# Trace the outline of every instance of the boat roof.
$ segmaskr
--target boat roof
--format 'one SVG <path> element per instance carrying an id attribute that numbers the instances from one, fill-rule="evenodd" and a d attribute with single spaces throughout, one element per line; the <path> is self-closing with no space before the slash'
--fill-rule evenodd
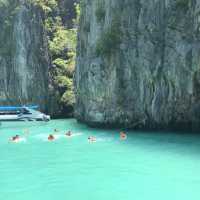
<path id="1" fill-rule="evenodd" d="M 40 106 L 36 105 L 32 105 L 30 106 L 0 106 L 0 111 L 14 111 L 26 108 L 35 109 L 36 109 Z"/>

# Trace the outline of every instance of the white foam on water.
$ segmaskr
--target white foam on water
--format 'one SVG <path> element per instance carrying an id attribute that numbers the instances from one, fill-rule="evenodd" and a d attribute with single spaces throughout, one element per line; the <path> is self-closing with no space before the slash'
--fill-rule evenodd
<path id="1" fill-rule="evenodd" d="M 27 141 L 26 138 L 22 137 L 14 141 L 12 141 L 10 140 L 11 143 L 25 143 Z"/>
<path id="2" fill-rule="evenodd" d="M 43 139 L 48 138 L 49 134 L 37 134 L 39 135 L 34 135 L 33 138 L 40 139 L 40 140 Z"/>
<path id="3" fill-rule="evenodd" d="M 97 136 L 96 141 L 97 142 L 109 142 L 113 140 L 112 138 L 105 138 L 107 137 L 103 138 L 100 137 L 99 139 Z"/>
<path id="4" fill-rule="evenodd" d="M 69 137 L 74 137 L 83 135 L 83 133 L 71 133 L 73 134 Z"/>
<path id="5" fill-rule="evenodd" d="M 54 135 L 55 139 L 59 139 L 67 137 L 66 136 L 62 134 L 56 134 Z"/>
<path id="6" fill-rule="evenodd" d="M 46 142 L 50 141 L 48 139 L 49 134 L 43 133 L 45 134 L 41 134 L 35 135 L 32 137 L 34 138 L 41 141 Z M 55 138 L 56 140 L 56 137 Z"/>
<path id="7" fill-rule="evenodd" d="M 56 134 L 54 135 L 55 139 L 59 139 L 66 138 L 64 139 L 68 138 L 71 139 L 69 138 L 80 136 L 83 134 L 81 133 L 72 133 L 72 135 L 70 136 L 68 136 L 63 133 L 64 134 Z"/>
<path id="8" fill-rule="evenodd" d="M 53 135 L 55 139 L 50 141 L 53 141 L 61 139 L 65 138 L 63 139 L 69 138 L 69 139 L 73 137 L 81 136 L 83 134 L 81 133 L 72 133 L 72 135 L 70 136 L 66 136 L 65 133 L 54 133 L 56 134 L 51 134 Z M 32 136 L 34 138 L 45 142 L 49 142 L 48 138 L 49 134 L 45 133 L 40 133 L 42 134 L 39 134 Z"/>

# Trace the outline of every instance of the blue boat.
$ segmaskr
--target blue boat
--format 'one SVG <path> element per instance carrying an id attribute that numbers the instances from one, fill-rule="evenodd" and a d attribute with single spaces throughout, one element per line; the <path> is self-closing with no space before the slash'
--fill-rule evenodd
<path id="1" fill-rule="evenodd" d="M 19 110 L 24 108 L 24 107 L 32 109 L 37 109 L 40 107 L 37 105 L 33 105 L 29 106 L 0 106 L 0 111 L 7 111 L 5 110 L 10 111 L 14 111 Z"/>

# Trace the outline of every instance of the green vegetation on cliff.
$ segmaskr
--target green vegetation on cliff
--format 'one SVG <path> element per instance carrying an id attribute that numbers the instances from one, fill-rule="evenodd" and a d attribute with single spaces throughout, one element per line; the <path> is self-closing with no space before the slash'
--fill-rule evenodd
<path id="1" fill-rule="evenodd" d="M 45 21 L 44 25 L 48 36 L 48 41 L 49 51 L 51 58 L 52 64 L 50 72 L 51 81 L 50 82 L 50 94 L 52 98 L 56 101 L 59 106 L 58 109 L 58 115 L 70 115 L 72 114 L 75 101 L 73 89 L 73 76 L 75 65 L 76 47 L 77 23 L 79 16 L 80 12 L 79 5 L 75 0 L 62 1 L 52 0 L 48 1 L 42 0 L 32 0 L 34 4 L 40 7 L 44 11 L 45 15 Z M 69 3 L 73 5 L 71 9 L 63 8 L 62 4 L 69 4 Z"/>
<path id="2" fill-rule="evenodd" d="M 80 13 L 79 4 L 79 0 L 9 0 L 0 0 L 0 56 L 11 63 L 6 64 L 12 67 L 13 62 L 17 62 L 22 58 L 24 62 L 23 67 L 28 69 L 31 66 L 29 62 L 31 60 L 27 52 L 31 51 L 31 54 L 35 60 L 33 62 L 33 68 L 39 61 L 39 66 L 48 69 L 43 73 L 48 75 L 48 80 L 43 80 L 48 87 L 44 95 L 48 96 L 48 100 L 46 103 L 48 107 L 48 111 L 53 115 L 58 116 L 65 116 L 73 114 L 73 108 L 75 101 L 73 89 L 73 77 L 75 64 L 76 48 L 76 39 L 79 15 Z M 32 101 L 32 97 L 24 98 L 27 100 L 22 100 L 20 94 L 16 94 L 15 97 L 23 104 L 27 102 Z M 20 75 L 18 88 L 22 87 L 19 83 L 26 79 L 26 78 L 22 70 L 19 75 Z M 2 92 L 11 99 L 14 99 L 12 91 L 8 96 L 6 89 Z M 18 23 L 27 31 L 23 31 L 23 34 L 18 33 L 18 27 L 20 30 Z M 32 37 L 31 39 L 26 35 L 32 35 L 36 38 L 34 41 Z M 19 63 L 19 67 L 17 64 L 17 70 L 23 65 Z M 23 82 L 23 87 L 27 87 L 27 83 Z M 16 61 L 12 61 L 15 57 L 16 55 L 17 57 Z M 21 51 L 20 47 L 27 50 Z M 32 42 L 32 45 L 25 45 Z M 42 62 L 46 59 L 49 62 Z M 2 85 L 4 85 L 4 81 L 2 79 Z M 41 38 L 41 42 L 37 43 Z M 8 97 L 4 98 L 8 101 Z"/>
<path id="3" fill-rule="evenodd" d="M 51 83 L 54 89 L 51 95 L 55 95 L 56 90 L 56 101 L 58 101 L 59 109 L 60 113 L 58 114 L 64 115 L 72 113 L 75 101 L 73 89 L 73 75 L 75 66 L 76 48 L 76 44 L 77 26 L 76 22 L 78 17 L 79 9 L 79 5 L 75 3 L 74 7 L 74 11 L 77 13 L 76 18 L 69 19 L 69 24 L 62 19 L 59 13 L 56 12 L 56 9 L 58 9 L 58 5 L 48 10 L 52 10 L 47 15 L 45 26 L 47 31 L 48 37 L 49 51 L 51 55 L 52 61 L 52 67 L 50 72 L 51 78 Z"/>
<path id="4" fill-rule="evenodd" d="M 97 40 L 96 49 L 96 54 L 99 56 L 109 56 L 118 49 L 121 42 L 122 33 L 120 27 L 120 21 L 118 16 L 115 16 L 112 21 L 110 27 L 105 30 L 102 34 L 98 41 Z M 97 20 L 99 20 L 98 17 Z"/>
<path id="5" fill-rule="evenodd" d="M 98 22 L 102 22 L 105 18 L 105 13 L 106 15 L 105 11 L 104 4 L 101 0 L 99 1 L 97 1 L 97 8 L 95 12 L 96 17 Z"/>

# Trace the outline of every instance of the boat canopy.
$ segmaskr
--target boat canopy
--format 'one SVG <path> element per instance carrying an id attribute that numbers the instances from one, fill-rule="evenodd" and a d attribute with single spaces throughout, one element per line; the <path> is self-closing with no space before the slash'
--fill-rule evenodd
<path id="1" fill-rule="evenodd" d="M 24 108 L 36 109 L 40 106 L 36 105 L 32 105 L 30 106 L 0 106 L 0 111 L 15 111 L 20 110 Z"/>

